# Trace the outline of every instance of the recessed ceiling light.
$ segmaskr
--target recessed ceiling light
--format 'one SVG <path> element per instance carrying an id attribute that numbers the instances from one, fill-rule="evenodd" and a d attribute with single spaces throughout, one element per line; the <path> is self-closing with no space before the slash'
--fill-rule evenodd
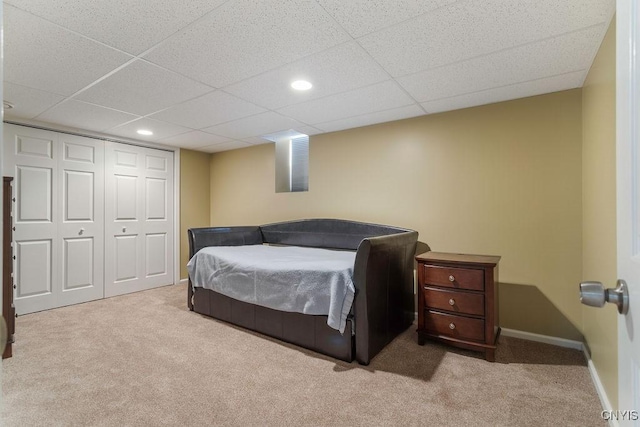
<path id="1" fill-rule="evenodd" d="M 6 111 L 7 110 L 14 108 L 14 105 L 11 103 L 7 101 L 3 101 L 3 107 Z"/>
<path id="2" fill-rule="evenodd" d="M 138 132 L 137 133 L 141 135 L 148 136 L 153 135 L 153 132 L 149 130 L 141 129 L 136 131 Z"/>
<path id="3" fill-rule="evenodd" d="M 298 80 L 291 83 L 291 87 L 296 90 L 304 91 L 308 90 L 312 88 L 312 84 L 310 82 L 303 80 Z"/>

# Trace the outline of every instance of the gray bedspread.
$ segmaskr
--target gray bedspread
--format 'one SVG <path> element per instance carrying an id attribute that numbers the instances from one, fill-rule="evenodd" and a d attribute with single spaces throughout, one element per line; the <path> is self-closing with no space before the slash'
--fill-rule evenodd
<path id="1" fill-rule="evenodd" d="M 246 246 L 215 246 L 203 248 L 194 255 L 187 265 L 190 278 L 193 286 L 212 290 L 232 298 L 278 310 L 328 316 L 327 325 L 343 333 L 348 315 L 355 295 L 355 289 L 352 280 L 356 252 L 285 246 L 248 245 Z"/>

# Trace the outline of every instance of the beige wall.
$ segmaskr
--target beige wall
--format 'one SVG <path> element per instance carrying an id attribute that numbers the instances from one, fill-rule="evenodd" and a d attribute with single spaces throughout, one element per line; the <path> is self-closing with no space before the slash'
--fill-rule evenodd
<path id="1" fill-rule="evenodd" d="M 189 150 L 181 149 L 180 154 L 180 278 L 187 278 L 186 264 L 188 260 L 188 248 L 187 229 L 193 227 L 204 227 L 209 225 L 210 213 L 210 154 Z"/>
<path id="2" fill-rule="evenodd" d="M 501 255 L 500 274 L 501 283 L 500 306 L 502 326 L 580 340 L 581 308 L 575 291 L 582 273 L 581 90 L 572 90 L 558 93 L 311 137 L 308 193 L 274 193 L 274 145 L 270 144 L 214 154 L 211 158 L 211 225 L 246 225 L 301 218 L 323 217 L 344 218 L 407 227 L 419 231 L 420 239 L 439 251 Z M 547 322 L 553 316 L 563 321 Z"/>
<path id="3" fill-rule="evenodd" d="M 608 287 L 613 287 L 617 278 L 616 269 L 616 131 L 615 108 L 616 76 L 615 61 L 615 19 L 610 27 L 590 70 L 583 87 L 583 176 L 583 279 L 600 281 Z M 617 311 L 612 304 L 601 309 L 582 307 L 584 337 L 591 352 L 593 362 L 613 407 L 617 408 L 618 381 L 617 374 Z"/>

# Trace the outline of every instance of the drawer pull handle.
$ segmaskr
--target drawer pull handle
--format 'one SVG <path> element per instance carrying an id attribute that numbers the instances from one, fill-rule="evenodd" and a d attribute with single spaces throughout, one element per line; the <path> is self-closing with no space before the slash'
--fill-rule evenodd
<path id="1" fill-rule="evenodd" d="M 455 280 L 455 277 L 452 275 L 449 276 L 449 281 L 452 282 L 456 281 Z"/>
<path id="2" fill-rule="evenodd" d="M 448 303 L 449 303 L 450 306 L 454 306 L 455 304 L 455 300 L 453 299 L 449 299 Z"/>
<path id="3" fill-rule="evenodd" d="M 455 325 L 453 322 L 449 324 L 449 328 L 452 330 L 454 330 L 456 326 Z"/>

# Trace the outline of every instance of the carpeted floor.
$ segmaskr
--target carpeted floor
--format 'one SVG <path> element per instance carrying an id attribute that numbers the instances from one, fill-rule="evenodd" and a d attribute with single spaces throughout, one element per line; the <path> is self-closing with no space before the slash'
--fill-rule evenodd
<path id="1" fill-rule="evenodd" d="M 576 426 L 603 426 L 600 404 L 581 352 L 502 336 L 494 364 L 485 361 L 477 354 L 429 343 L 423 347 L 417 346 L 415 328 L 411 328 L 388 346 L 367 367 L 341 362 L 187 311 L 185 285 L 162 288 L 19 317 L 13 358 L 2 361 L 3 426 L 242 425 L 368 425 Z"/>

